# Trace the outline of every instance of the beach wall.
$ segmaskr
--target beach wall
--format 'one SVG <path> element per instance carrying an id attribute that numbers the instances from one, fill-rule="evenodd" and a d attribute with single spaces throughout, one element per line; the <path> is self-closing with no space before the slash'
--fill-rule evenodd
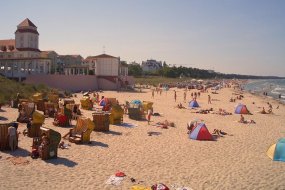
<path id="1" fill-rule="evenodd" d="M 98 86 L 98 89 L 103 90 L 117 90 L 121 87 L 120 86 L 118 82 L 117 83 L 107 80 L 103 78 L 97 78 L 98 84 L 97 82 Z"/>
<path id="2" fill-rule="evenodd" d="M 31 84 L 44 84 L 50 87 L 59 89 L 72 91 L 74 92 L 79 91 L 94 90 L 98 90 L 98 80 L 96 76 L 92 75 L 46 75 L 40 74 L 42 75 L 29 75 L 24 82 L 24 83 Z"/>
<path id="3" fill-rule="evenodd" d="M 38 75 L 28 75 L 24 81 L 22 82 L 29 84 L 44 84 L 50 87 L 64 90 L 68 90 L 74 92 L 80 91 L 95 90 L 117 90 L 121 87 L 120 83 L 108 80 L 104 78 L 98 78 L 97 76 L 93 75 L 48 75 L 40 74 Z M 134 78 L 131 76 L 127 76 L 125 79 L 127 80 L 129 85 L 133 85 L 134 83 Z"/>

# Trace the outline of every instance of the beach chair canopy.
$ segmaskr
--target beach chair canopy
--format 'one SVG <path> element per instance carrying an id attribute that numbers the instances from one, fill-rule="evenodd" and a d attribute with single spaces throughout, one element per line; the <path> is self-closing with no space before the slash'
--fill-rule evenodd
<path id="1" fill-rule="evenodd" d="M 205 124 L 203 123 L 198 123 L 193 129 L 189 135 L 190 140 L 191 139 L 198 140 L 213 140 L 213 137 L 208 130 Z"/>
<path id="2" fill-rule="evenodd" d="M 279 139 L 277 143 L 270 146 L 270 147 L 267 152 L 267 155 L 274 161 L 280 161 L 285 162 L 285 138 L 280 138 L 282 139 Z"/>
<path id="3" fill-rule="evenodd" d="M 246 106 L 247 105 L 239 104 L 238 104 L 235 109 L 235 113 L 238 114 L 249 114 L 250 113 Z"/>
<path id="4" fill-rule="evenodd" d="M 188 107 L 192 108 L 199 107 L 199 105 L 197 101 L 195 100 L 191 100 L 189 103 Z"/>

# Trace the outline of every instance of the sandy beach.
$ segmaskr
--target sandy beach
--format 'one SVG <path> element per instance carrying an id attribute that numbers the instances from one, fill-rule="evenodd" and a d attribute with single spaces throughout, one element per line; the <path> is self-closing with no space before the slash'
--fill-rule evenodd
<path id="1" fill-rule="evenodd" d="M 38 159 L 32 159 L 29 155 L 32 143 L 32 138 L 24 137 L 21 133 L 19 140 L 19 149 L 14 152 L 6 151 L 0 153 L 0 178 L 1 182 L 0 189 L 90 189 L 97 190 L 110 189 L 127 190 L 140 181 L 141 185 L 150 186 L 156 183 L 163 183 L 170 187 L 175 184 L 197 189 L 285 189 L 285 182 L 284 178 L 285 164 L 281 162 L 274 162 L 266 154 L 267 149 L 280 138 L 285 136 L 285 106 L 273 100 L 243 92 L 244 99 L 229 103 L 229 98 L 234 97 L 232 88 L 221 89 L 218 94 L 203 93 L 196 99 L 203 109 L 213 108 L 215 110 L 222 108 L 234 115 L 223 116 L 214 114 L 198 114 L 189 109 L 179 109 L 174 107 L 181 102 L 186 108 L 189 104 L 183 102 L 183 89 L 177 89 L 177 102 L 174 101 L 174 91 L 173 87 L 167 93 L 157 94 L 152 98 L 150 89 L 144 89 L 142 93 L 134 92 L 122 92 L 106 91 L 99 94 L 107 97 L 117 98 L 122 103 L 136 99 L 154 102 L 154 111 L 163 115 L 159 117 L 152 116 L 150 125 L 145 121 L 137 121 L 129 119 L 127 115 L 124 115 L 124 123 L 131 124 L 135 127 L 127 127 L 111 125 L 109 132 L 92 132 L 91 137 L 92 143 L 78 145 L 64 141 L 72 146 L 67 149 L 59 149 L 58 158 L 45 161 Z M 233 135 L 226 135 L 217 139 L 217 141 L 198 141 L 189 139 L 187 134 L 186 123 L 194 119 L 202 119 L 211 133 L 215 129 L 219 129 Z M 239 114 L 234 114 L 234 107 L 239 103 L 244 103 L 254 115 L 245 115 L 245 119 L 253 119 L 257 124 L 242 124 L 237 122 L 240 118 Z M 104 182 L 118 171 L 122 171 L 127 175 L 120 186 L 108 185 Z M 52 125 L 53 118 L 46 118 L 44 126 L 60 132 L 62 136 L 68 132 L 70 128 L 57 127 Z M 2 116 L 15 121 L 18 114 L 16 109 L 3 107 Z M 151 125 L 167 119 L 174 122 L 176 126 L 164 130 Z M 6 158 L 20 155 L 30 162 L 25 165 L 14 165 Z M 264 115 L 257 113 L 263 107 L 267 108 L 267 101 L 273 105 L 273 114 Z M 81 110 L 84 116 L 92 118 L 92 111 Z M 26 128 L 25 124 L 20 124 L 18 131 L 22 132 Z M 187 103 L 191 100 L 190 93 L 196 90 L 187 91 Z M 148 132 L 159 132 L 159 135 L 148 136 Z M 208 94 L 212 97 L 212 104 L 208 104 Z M 80 102 L 81 94 L 77 94 L 76 103 Z M 130 178 L 136 179 L 135 183 L 131 182 Z M 278 104 L 280 109 L 275 109 Z"/>

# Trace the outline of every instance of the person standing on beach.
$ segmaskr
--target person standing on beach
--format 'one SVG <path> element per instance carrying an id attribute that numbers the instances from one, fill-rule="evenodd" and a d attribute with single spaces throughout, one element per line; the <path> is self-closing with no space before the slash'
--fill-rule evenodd
<path id="1" fill-rule="evenodd" d="M 10 126 L 8 129 L 8 133 L 9 145 L 12 151 L 14 151 L 16 149 L 17 143 L 17 137 L 16 128 L 14 126 Z"/>
<path id="2" fill-rule="evenodd" d="M 187 93 L 188 92 L 184 91 L 184 102 L 186 102 L 186 97 Z"/>
<path id="3" fill-rule="evenodd" d="M 152 90 L 152 98 L 154 98 L 154 90 Z"/>
<path id="4" fill-rule="evenodd" d="M 212 96 L 208 95 L 208 104 L 211 104 L 211 97 Z"/>
<path id="5" fill-rule="evenodd" d="M 174 99 L 176 103 L 177 95 L 175 89 L 174 91 Z"/>
<path id="6" fill-rule="evenodd" d="M 148 124 L 150 124 L 151 114 L 152 116 L 152 111 L 153 110 L 149 109 L 148 108 L 147 117 Z"/>

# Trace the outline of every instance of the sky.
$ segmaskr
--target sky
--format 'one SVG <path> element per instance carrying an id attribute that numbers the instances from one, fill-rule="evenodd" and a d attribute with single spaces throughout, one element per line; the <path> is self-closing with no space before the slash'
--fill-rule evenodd
<path id="1" fill-rule="evenodd" d="M 123 60 L 130 62 L 135 61 L 139 63 L 148 59 L 154 59 L 165 62 L 170 65 L 191 67 L 214 70 L 218 72 L 240 74 L 285 76 L 285 0 L 279 0 L 47 0 L 27 0 L 23 1 L 15 0 L 4 1 L 0 0 L 0 39 L 14 39 L 14 33 L 18 24 L 26 18 L 30 19 L 38 28 L 40 34 L 39 41 L 40 50 L 53 50 L 60 54 L 79 54 L 85 57 L 105 53 L 114 56 L 118 56 Z"/>

